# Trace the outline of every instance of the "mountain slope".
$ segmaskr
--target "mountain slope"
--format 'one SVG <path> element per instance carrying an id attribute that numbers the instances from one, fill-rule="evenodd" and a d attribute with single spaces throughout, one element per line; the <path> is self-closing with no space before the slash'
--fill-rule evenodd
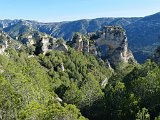
<path id="1" fill-rule="evenodd" d="M 123 120 L 128 119 L 132 120 L 144 118 L 145 120 L 154 119 L 158 120 L 160 117 L 160 100 L 158 96 L 160 96 L 160 66 L 149 59 L 145 64 L 118 64 L 114 70 L 110 68 L 108 62 L 97 58 L 93 55 L 84 53 L 81 51 L 77 51 L 69 47 L 66 52 L 53 49 L 45 54 L 40 54 L 36 55 L 31 53 L 26 48 L 31 46 L 21 47 L 17 50 L 9 44 L 5 51 L 2 51 L 6 54 L 0 54 L 0 119 L 5 120 L 53 120 L 107 120 Z M 116 35 L 115 44 L 120 38 L 120 46 L 114 50 L 126 51 L 126 52 L 120 53 L 121 57 L 124 53 L 127 58 L 128 56 L 126 53 L 127 42 L 124 28 L 110 26 L 106 27 L 106 31 L 102 29 L 103 31 L 99 31 L 102 35 L 102 40 L 104 40 L 104 36 L 112 38 Z M 14 35 L 25 34 L 32 31 L 27 28 L 36 29 L 37 25 L 43 24 L 33 21 L 23 21 L 14 25 L 7 32 Z M 0 38 L 3 47 L 8 40 L 18 42 L 11 38 L 1 30 L 0 34 Z M 83 30 L 87 28 L 88 24 L 88 20 L 84 20 L 81 24 L 75 23 L 73 24 L 78 24 Z M 53 39 L 45 39 L 40 39 L 40 41 L 44 41 L 45 44 L 50 41 L 53 43 Z M 85 41 L 89 38 L 82 37 L 78 37 L 80 42 Z M 157 49 L 156 58 L 160 58 L 159 49 Z M 25 32 L 19 32 L 20 29 L 24 24 L 26 29 L 21 30 Z M 146 16 L 147 21 L 153 20 L 153 18 L 148 19 Z M 57 40 L 60 45 L 63 41 Z M 49 31 L 49 26 L 45 28 Z M 113 42 L 113 38 L 109 41 Z M 93 45 L 94 41 L 90 41 Z M 58 25 L 56 22 L 55 26 Z M 110 45 L 113 49 L 113 43 L 112 46 Z M 103 42 L 100 42 L 101 45 Z M 142 21 L 140 20 L 136 22 Z M 77 41 L 78 45 L 80 45 Z"/>
<path id="2" fill-rule="evenodd" d="M 23 21 L 19 20 L 16 24 L 11 25 L 3 29 L 3 31 L 4 31 L 9 34 L 12 38 L 15 38 L 22 34 L 29 33 L 34 31 L 32 27 L 33 26 L 29 26 L 31 25 L 25 21 Z"/>
<path id="3" fill-rule="evenodd" d="M 145 56 L 147 57 L 151 55 L 154 51 L 157 46 L 160 45 L 160 13 L 156 13 L 156 14 L 149 16 L 147 16 L 131 24 L 126 27 L 127 35 L 129 39 L 129 43 L 130 47 L 134 53 L 137 57 L 138 60 L 138 56 L 143 56 L 145 57 L 138 61 L 145 61 L 142 59 L 146 59 Z"/>
<path id="4" fill-rule="evenodd" d="M 98 19 L 93 19 L 89 20 L 85 19 L 76 21 L 60 23 L 58 24 L 48 25 L 50 24 L 44 26 L 46 27 L 51 29 L 48 30 L 50 31 L 42 31 L 44 30 L 40 29 L 44 27 L 43 25 L 39 27 L 38 27 L 41 32 L 49 33 L 50 34 L 55 37 L 63 37 L 65 39 L 71 39 L 72 36 L 74 32 L 79 32 L 83 34 L 86 34 L 90 32 L 95 32 L 104 26 L 111 25 L 118 25 L 123 27 L 128 25 L 140 19 L 141 18 L 96 18 Z"/>
<path id="5" fill-rule="evenodd" d="M 138 62 L 142 63 L 148 58 L 151 56 L 157 46 L 160 45 L 160 13 L 156 13 L 156 14 L 148 16 L 141 18 L 106 18 L 86 19 L 81 20 L 66 22 L 45 23 L 44 23 L 28 20 L 0 20 L 0 29 L 4 30 L 6 32 L 13 37 L 24 32 L 24 31 L 28 32 L 32 30 L 33 29 L 50 35 L 57 38 L 58 37 L 62 37 L 66 40 L 70 40 L 75 32 L 79 32 L 83 34 L 86 34 L 91 32 L 95 32 L 104 26 L 112 25 L 116 25 L 124 27 L 126 30 L 127 35 L 130 49 L 132 50 L 134 55 Z"/>
<path id="6" fill-rule="evenodd" d="M 83 34 L 86 34 L 90 32 L 95 32 L 104 26 L 111 25 L 118 25 L 123 27 L 128 25 L 140 19 L 141 18 L 98 18 L 94 19 L 90 19 L 88 20 L 86 19 L 81 20 L 66 22 L 48 23 L 42 23 L 34 21 L 24 20 L 15 20 L 11 21 L 7 20 L 2 21 L 1 19 L 0 24 L 0 28 L 7 32 L 10 30 L 7 30 L 15 26 L 21 22 L 21 23 L 25 23 L 24 22 L 31 27 L 41 32 L 43 32 L 51 35 L 54 37 L 62 37 L 65 39 L 70 39 L 72 36 L 74 32 L 79 32 Z"/>

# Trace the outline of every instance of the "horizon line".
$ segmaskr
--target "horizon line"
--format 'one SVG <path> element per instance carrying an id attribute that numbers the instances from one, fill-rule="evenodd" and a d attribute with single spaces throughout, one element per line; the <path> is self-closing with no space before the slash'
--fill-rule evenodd
<path id="1" fill-rule="evenodd" d="M 43 21 L 37 19 L 36 21 L 36 19 L 32 19 L 18 18 L 10 18 L 12 19 L 8 18 L 0 19 L 1 20 L 13 20 L 11 21 L 18 20 L 33 21 L 40 23 L 54 23 L 69 22 L 75 21 L 86 20 L 90 20 L 104 18 L 141 18 L 145 17 L 159 13 L 160 13 L 160 12 L 155 12 L 157 13 L 142 16 L 116 16 L 118 17 L 112 16 L 102 17 L 88 18 L 83 18 L 77 19 L 67 20 L 53 21 L 45 21 L 41 20 Z"/>

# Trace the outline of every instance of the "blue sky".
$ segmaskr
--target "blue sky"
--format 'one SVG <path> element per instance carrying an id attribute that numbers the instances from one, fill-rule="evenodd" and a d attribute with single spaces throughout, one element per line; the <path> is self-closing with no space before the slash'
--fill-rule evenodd
<path id="1" fill-rule="evenodd" d="M 156 13 L 156 12 L 160 12 L 160 0 L 0 0 L 0 19 L 25 19 L 36 20 L 44 22 L 68 21 L 73 20 L 83 19 L 87 19 L 103 17 L 131 17 L 131 16 L 135 17 L 144 16 Z"/>

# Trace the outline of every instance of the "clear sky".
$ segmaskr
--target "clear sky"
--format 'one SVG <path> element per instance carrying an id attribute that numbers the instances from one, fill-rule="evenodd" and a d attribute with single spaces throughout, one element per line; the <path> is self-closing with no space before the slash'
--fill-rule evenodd
<path id="1" fill-rule="evenodd" d="M 156 12 L 160 12 L 160 0 L 0 0 L 0 19 L 27 19 L 40 21 L 45 22 L 67 21 L 73 20 L 84 19 L 96 18 L 103 17 L 131 17 L 131 16 L 135 17 L 144 16 L 156 13 Z"/>

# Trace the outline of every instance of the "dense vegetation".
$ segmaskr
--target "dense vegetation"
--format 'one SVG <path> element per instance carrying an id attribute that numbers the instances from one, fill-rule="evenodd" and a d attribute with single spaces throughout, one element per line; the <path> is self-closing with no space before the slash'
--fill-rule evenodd
<path id="1" fill-rule="evenodd" d="M 55 87 L 53 86 L 58 86 L 58 85 L 53 78 L 49 76 L 48 71 L 47 69 L 42 66 L 41 65 L 38 59 L 40 58 L 36 57 L 29 57 L 24 51 L 17 52 L 11 48 L 9 51 L 8 49 L 9 55 L 1 55 L 0 58 L 1 71 L 0 80 L 0 117 L 5 120 L 22 119 L 51 119 L 53 118 L 57 120 L 61 119 L 65 119 L 69 120 L 74 119 L 84 119 L 86 118 L 82 117 L 79 111 L 76 107 L 76 106 L 68 104 L 63 104 L 63 105 L 57 100 L 58 98 L 54 91 Z M 56 78 L 59 79 L 59 77 Z"/>
<path id="2" fill-rule="evenodd" d="M 71 49 L 68 53 L 58 51 L 54 51 L 45 55 L 41 55 L 33 57 L 28 55 L 24 50 L 18 51 L 13 50 L 15 49 L 9 49 L 7 52 L 8 54 L 0 56 L 0 104 L 0 118 L 5 120 L 20 119 L 58 119 L 56 120 L 63 119 L 71 120 L 78 119 L 85 119 L 77 108 L 84 108 L 85 106 L 89 106 L 95 101 L 101 99 L 104 95 L 99 84 L 99 82 L 105 78 L 106 76 L 111 77 L 111 72 L 103 66 L 98 63 L 96 59 L 92 56 L 84 55 L 75 51 Z M 61 69 L 63 63 L 64 70 Z M 62 98 L 62 102 L 60 98 Z"/>
<path id="3" fill-rule="evenodd" d="M 7 46 L 5 52 L 3 50 L 0 55 L 0 120 L 68 120 L 134 120 L 159 120 L 160 118 L 160 68 L 159 64 L 160 58 L 160 47 L 156 50 L 152 60 L 148 60 L 143 64 L 129 64 L 121 62 L 112 69 L 108 63 L 108 62 L 88 53 L 79 52 L 68 46 L 66 52 L 55 50 L 50 51 L 44 54 L 39 54 L 43 51 L 40 51 L 43 43 L 30 45 L 22 43 L 31 35 L 33 37 L 33 41 L 37 43 L 42 39 L 36 36 L 46 36 L 46 34 L 33 30 L 21 21 L 20 24 L 10 28 L 8 32 L 15 40 L 11 39 L 8 35 L 2 32 L 0 40 L 2 50 L 3 46 Z M 88 39 L 90 43 L 90 46 L 94 44 L 94 41 L 82 35 L 83 39 Z M 56 39 L 56 45 L 64 43 L 63 39 Z M 47 35 L 49 40 L 53 40 L 51 36 Z M 67 42 L 69 46 L 71 41 Z M 93 35 L 91 38 L 97 37 Z"/>
<path id="4" fill-rule="evenodd" d="M 47 120 L 51 119 L 56 120 L 83 120 L 87 119 L 94 120 L 107 120 L 105 119 L 114 120 L 133 120 L 135 119 L 140 120 L 159 119 L 160 107 L 160 66 L 149 60 L 143 65 L 128 65 L 120 63 L 114 71 L 106 66 L 104 61 L 99 62 L 94 56 L 81 53 L 69 48 L 69 52 L 54 51 L 50 52 L 45 55 L 41 54 L 37 56 L 29 55 L 25 49 L 17 50 L 9 48 L 5 54 L 0 56 L 0 119 L 4 120 L 23 119 L 31 120 L 35 119 L 40 120 L 42 119 Z M 107 79 L 107 83 L 105 87 L 102 83 Z"/>

